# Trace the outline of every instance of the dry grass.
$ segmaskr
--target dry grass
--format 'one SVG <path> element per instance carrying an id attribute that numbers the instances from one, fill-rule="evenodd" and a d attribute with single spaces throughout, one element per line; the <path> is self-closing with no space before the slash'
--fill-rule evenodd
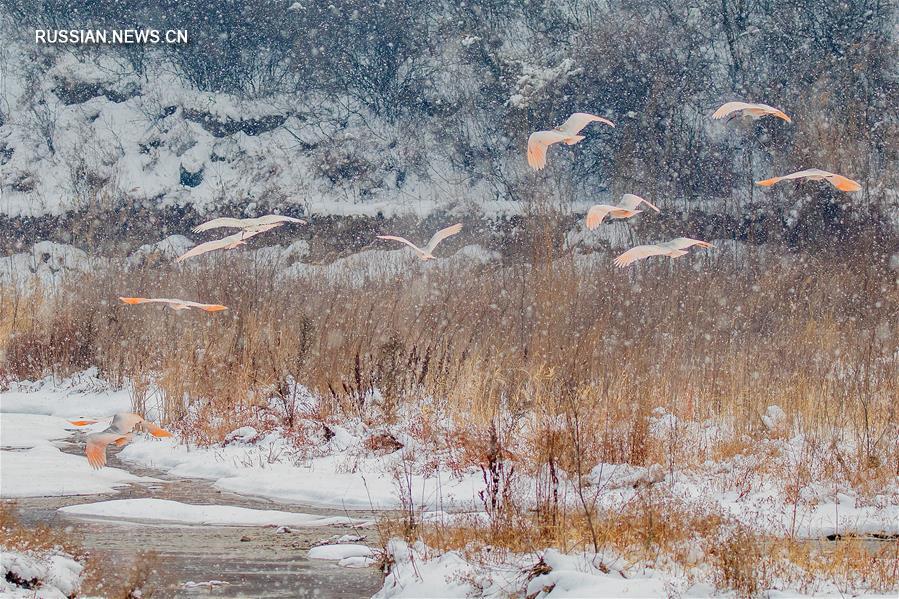
<path id="1" fill-rule="evenodd" d="M 683 560 L 685 522 L 716 543 L 717 584 L 751 595 L 770 578 L 752 549 L 769 543 L 707 511 L 697 516 L 671 500 L 640 501 L 628 519 L 602 513 L 586 476 L 596 463 L 659 464 L 667 470 L 702 467 L 703 462 L 750 456 L 726 484 L 749 492 L 760 475 L 780 477 L 786 496 L 797 496 L 813 480 L 834 480 L 869 498 L 884 490 L 899 472 L 899 417 L 893 403 L 899 391 L 899 289 L 883 249 L 863 247 L 853 254 L 801 254 L 782 259 L 769 249 L 720 250 L 673 261 L 648 262 L 626 271 L 614 270 L 607 261 L 559 251 L 557 230 L 534 230 L 527 260 L 425 269 L 410 257 L 408 272 L 383 280 L 334 269 L 292 278 L 279 275 L 280 266 L 235 253 L 213 256 L 182 268 L 165 265 L 130 270 L 114 266 L 97 273 L 70 277 L 54 294 L 21 294 L 7 287 L 0 294 L 2 306 L 19 305 L 17 318 L 0 317 L 1 344 L 6 346 L 1 374 L 11 378 L 34 378 L 50 372 L 61 374 L 96 364 L 111 382 L 133 381 L 136 405 L 155 401 L 192 442 L 213 443 L 238 426 L 263 422 L 273 427 L 269 398 L 278 399 L 277 418 L 302 441 L 307 432 L 296 421 L 294 380 L 322 397 L 316 417 L 324 423 L 352 416 L 372 426 L 401 422 L 450 469 L 481 468 L 485 482 L 484 504 L 491 526 L 458 526 L 441 530 L 422 528 L 411 504 L 399 530 L 390 525 L 385 532 L 424 537 L 437 547 L 452 548 L 481 543 L 521 552 L 537 546 L 615 548 L 637 560 L 665 554 Z M 222 303 L 231 309 L 214 315 L 119 305 L 118 295 L 177 297 Z M 727 433 L 706 438 L 675 427 L 668 434 L 650 434 L 650 422 L 657 407 L 684 423 L 713 422 Z M 852 574 L 895 585 L 896 576 L 845 545 L 843 563 Z M 534 513 L 522 507 L 516 480 L 524 473 L 536 480 Z M 804 446 L 792 463 L 776 451 L 776 443 L 802 432 Z M 761 418 L 770 404 L 780 406 L 788 416 L 782 427 L 770 431 Z M 560 501 L 562 480 L 574 486 L 575 505 Z M 825 566 L 809 558 L 801 572 L 823 572 Z M 399 485 L 409 472 L 397 473 Z"/>
<path id="2" fill-rule="evenodd" d="M 82 547 L 80 540 L 74 533 L 51 527 L 41 523 L 37 523 L 26 525 L 20 521 L 15 503 L 3 500 L 0 504 L 0 532 L 2 532 L 2 545 L 9 550 L 18 551 L 33 551 L 38 553 L 58 550 L 66 553 L 78 560 L 84 559 L 86 554 Z"/>

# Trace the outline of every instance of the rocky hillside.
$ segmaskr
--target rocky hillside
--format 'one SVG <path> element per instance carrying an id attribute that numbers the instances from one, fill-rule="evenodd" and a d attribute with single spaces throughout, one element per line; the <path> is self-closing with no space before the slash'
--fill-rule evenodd
<path id="1" fill-rule="evenodd" d="M 657 0 L 618 2 L 447 2 L 418 0 L 222 3 L 123 0 L 119 2 L 0 0 L 5 47 L 0 52 L 0 214 L 6 250 L 46 239 L 113 249 L 183 232 L 205 216 L 279 212 L 323 218 L 361 216 L 351 225 L 327 226 L 327 232 L 351 238 L 377 228 L 380 219 L 452 216 L 508 224 L 537 203 L 549 203 L 576 214 L 592 202 L 631 192 L 649 197 L 680 223 L 686 216 L 716 236 L 755 240 L 813 238 L 822 232 L 852 235 L 873 225 L 876 235 L 893 234 L 899 223 L 896 188 L 898 114 L 896 7 L 872 0 L 852 0 L 833 6 L 802 0 L 783 6 L 760 2 L 701 1 L 688 8 Z M 189 44 L 75 46 L 35 44 L 35 28 L 127 28 L 187 29 Z M 593 111 L 616 122 L 615 129 L 594 126 L 579 146 L 551 150 L 549 168 L 535 175 L 523 158 L 528 132 L 557 125 L 573 110 Z M 863 191 L 848 196 L 816 184 L 761 191 L 751 181 L 808 167 L 827 168 L 863 181 Z M 793 119 L 724 124 L 708 118 L 718 103 L 739 97 L 782 107 Z"/>

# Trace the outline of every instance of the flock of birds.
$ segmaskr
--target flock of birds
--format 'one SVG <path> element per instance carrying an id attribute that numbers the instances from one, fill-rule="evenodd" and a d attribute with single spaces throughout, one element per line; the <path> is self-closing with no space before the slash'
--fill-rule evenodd
<path id="1" fill-rule="evenodd" d="M 239 229 L 237 233 L 198 245 L 176 258 L 179 263 L 192 257 L 219 250 L 233 249 L 245 244 L 248 239 L 287 223 L 306 225 L 305 220 L 274 214 L 270 214 L 256 218 L 217 218 L 195 227 L 193 232 L 203 232 L 223 228 Z M 551 130 L 537 131 L 529 136 L 527 147 L 527 162 L 535 171 L 546 167 L 548 147 L 555 144 L 575 145 L 586 138 L 580 132 L 590 124 L 595 122 L 614 127 L 609 119 L 586 113 L 574 113 L 561 125 Z M 105 447 L 111 443 L 122 445 L 129 442 L 133 433 L 139 431 L 148 432 L 156 436 L 170 436 L 167 432 L 135 414 L 116 414 L 107 430 L 88 436 L 86 454 L 91 465 L 98 468 L 106 464 Z M 686 237 L 679 237 L 669 241 L 635 246 L 615 258 L 613 263 L 619 267 L 625 267 L 637 261 L 653 256 L 666 256 L 675 258 L 685 255 L 691 247 L 713 248 L 709 242 Z M 641 205 L 660 213 L 659 208 L 640 196 L 625 193 L 617 205 L 599 204 L 591 206 L 586 215 L 586 227 L 593 231 L 606 219 L 629 219 L 642 212 Z M 758 119 L 767 116 L 773 116 L 791 124 L 791 118 L 781 110 L 765 104 L 738 102 L 726 102 L 712 114 L 712 118 L 730 120 L 736 118 Z M 757 185 L 767 187 L 785 180 L 827 181 L 837 189 L 846 192 L 860 191 L 861 186 L 858 182 L 838 174 L 818 169 L 808 169 L 759 181 Z M 378 235 L 378 239 L 398 242 L 407 245 L 424 261 L 435 259 L 434 250 L 444 240 L 461 232 L 463 224 L 457 223 L 437 231 L 423 248 L 404 237 L 392 235 Z M 177 311 L 195 309 L 214 312 L 228 309 L 224 305 L 163 298 L 119 297 L 126 304 L 161 304 Z M 88 424 L 95 422 L 85 420 L 72 423 Z"/>

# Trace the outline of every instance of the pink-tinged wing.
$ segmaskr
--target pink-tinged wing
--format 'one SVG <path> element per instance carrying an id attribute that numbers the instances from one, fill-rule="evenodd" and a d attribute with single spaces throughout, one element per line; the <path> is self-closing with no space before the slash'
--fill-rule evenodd
<path id="1" fill-rule="evenodd" d="M 694 238 L 679 237 L 668 242 L 664 245 L 673 249 L 681 250 L 686 249 L 695 245 L 706 248 L 714 247 L 710 243 L 700 240 L 692 239 Z"/>
<path id="2" fill-rule="evenodd" d="M 577 135 L 584 127 L 593 122 L 599 122 L 611 127 L 615 126 L 610 120 L 591 114 L 578 112 L 571 115 L 562 125 L 558 127 L 558 130 L 569 135 Z"/>
<path id="3" fill-rule="evenodd" d="M 407 245 L 419 253 L 424 253 L 424 251 L 420 248 L 410 241 L 402 237 L 395 236 L 389 235 L 380 235 L 376 238 L 387 240 L 397 241 Z"/>
<path id="4" fill-rule="evenodd" d="M 784 112 L 781 110 L 771 106 L 763 104 L 758 105 L 765 109 L 766 113 L 781 119 L 788 123 L 792 122 L 791 118 Z"/>
<path id="5" fill-rule="evenodd" d="M 817 179 L 829 179 L 835 176 L 833 173 L 815 168 L 798 171 L 785 175 L 772 178 L 757 182 L 756 185 L 763 186 L 770 186 L 782 180 L 793 180 L 806 178 Z"/>
<path id="6" fill-rule="evenodd" d="M 143 422 L 143 418 L 139 415 L 135 413 L 123 413 L 116 413 L 113 418 L 108 429 L 104 432 L 110 431 L 120 433 L 128 433 L 133 432 L 138 425 Z"/>
<path id="7" fill-rule="evenodd" d="M 220 217 L 197 226 L 192 229 L 193 232 L 201 232 L 217 228 L 242 228 L 244 225 L 244 219 L 233 218 L 229 217 Z"/>
<path id="8" fill-rule="evenodd" d="M 166 437 L 171 437 L 174 435 L 172 433 L 148 421 L 144 421 L 144 425 L 148 432 L 155 437 L 161 438 Z"/>
<path id="9" fill-rule="evenodd" d="M 119 297 L 120 300 L 127 304 L 142 304 L 146 303 L 155 304 L 163 304 L 171 306 L 182 304 L 182 300 L 162 298 L 133 298 Z"/>
<path id="10" fill-rule="evenodd" d="M 151 302 L 152 301 L 146 298 L 134 297 L 118 297 L 124 304 L 134 305 Z"/>
<path id="11" fill-rule="evenodd" d="M 222 311 L 228 309 L 226 306 L 217 304 L 209 304 L 201 303 L 190 301 L 181 301 L 181 304 L 190 308 L 195 308 L 210 312 Z"/>
<path id="12" fill-rule="evenodd" d="M 426 253 L 432 253 L 438 244 L 445 239 L 462 231 L 462 223 L 457 223 L 436 232 L 429 241 L 425 249 Z"/>
<path id="13" fill-rule="evenodd" d="M 833 186 L 842 191 L 849 192 L 853 192 L 861 190 L 862 186 L 858 182 L 841 175 L 834 174 L 833 176 L 828 179 Z"/>
<path id="14" fill-rule="evenodd" d="M 542 170 L 546 165 L 546 154 L 548 146 L 563 141 L 567 136 L 557 131 L 538 131 L 533 133 L 529 136 L 528 143 L 527 157 L 528 163 L 534 170 Z"/>
<path id="15" fill-rule="evenodd" d="M 85 451 L 86 456 L 89 463 L 94 469 L 99 469 L 105 466 L 107 461 L 106 454 L 106 447 L 111 443 L 116 443 L 121 439 L 127 438 L 127 435 L 113 432 L 103 432 L 92 434 L 87 436 L 87 441 Z"/>
<path id="16" fill-rule="evenodd" d="M 756 186 L 761 186 L 768 187 L 773 185 L 779 182 L 785 178 L 783 177 L 775 177 L 755 182 Z"/>
<path id="17" fill-rule="evenodd" d="M 245 229 L 243 232 L 236 234 L 240 239 L 245 240 L 264 232 L 282 226 L 285 222 L 274 222 L 272 223 L 265 223 L 251 226 Z"/>
<path id="18" fill-rule="evenodd" d="M 641 197 L 634 194 L 625 193 L 622 197 L 619 207 L 631 210 L 636 210 L 641 204 L 645 204 L 657 212 L 661 211 L 653 204 Z"/>
<path id="19" fill-rule="evenodd" d="M 221 249 L 229 245 L 235 240 L 241 238 L 239 234 L 229 236 L 218 240 L 214 240 L 200 244 L 192 248 L 177 258 L 175 262 L 179 263 L 189 258 Z"/>
<path id="20" fill-rule="evenodd" d="M 737 101 L 730 101 L 732 102 L 727 102 L 721 106 L 712 114 L 712 118 L 717 119 L 723 119 L 738 111 L 742 111 L 753 106 L 753 104 Z"/>
<path id="21" fill-rule="evenodd" d="M 599 204 L 591 207 L 586 214 L 586 225 L 589 230 L 595 230 L 602 222 L 608 214 L 610 212 L 616 208 L 605 204 Z"/>
<path id="22" fill-rule="evenodd" d="M 614 262 L 619 268 L 624 267 L 638 260 L 657 255 L 663 255 L 666 251 L 656 245 L 640 245 L 628 250 L 615 258 Z"/>
<path id="23" fill-rule="evenodd" d="M 815 168 L 807 169 L 789 174 L 781 177 L 781 179 L 790 180 L 813 177 L 826 178 L 833 176 L 833 173 Z"/>
<path id="24" fill-rule="evenodd" d="M 265 215 L 256 219 L 260 225 L 289 223 L 300 224 L 307 224 L 305 220 L 282 215 L 270 214 L 269 215 Z"/>

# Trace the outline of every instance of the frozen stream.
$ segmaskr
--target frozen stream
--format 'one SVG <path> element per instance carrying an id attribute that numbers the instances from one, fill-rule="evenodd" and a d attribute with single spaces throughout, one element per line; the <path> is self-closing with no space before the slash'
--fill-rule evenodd
<path id="1" fill-rule="evenodd" d="M 342 598 L 369 597 L 381 587 L 382 575 L 373 568 L 352 569 L 338 566 L 335 562 L 307 559 L 308 549 L 316 542 L 334 535 L 357 534 L 366 537 L 362 543 L 377 545 L 376 531 L 371 527 L 355 529 L 348 525 L 317 526 L 313 528 L 291 527 L 287 533 L 271 527 L 184 525 L 80 517 L 57 512 L 60 507 L 116 499 L 150 498 L 165 499 L 192 504 L 214 504 L 258 509 L 365 518 L 372 514 L 348 513 L 273 502 L 222 492 L 206 481 L 174 478 L 153 470 L 138 468 L 115 459 L 116 448 L 110 448 L 110 466 L 163 481 L 155 484 L 133 484 L 120 488 L 118 493 L 56 497 L 30 497 L 15 500 L 24 522 L 40 522 L 59 527 L 73 526 L 86 548 L 111 561 L 130 565 L 143 552 L 154 553 L 149 587 L 158 591 L 154 596 L 177 597 L 329 597 Z M 209 588 L 185 588 L 186 581 L 201 582 L 219 579 L 230 584 Z M 81 446 L 67 443 L 60 446 L 64 452 L 80 454 Z"/>

